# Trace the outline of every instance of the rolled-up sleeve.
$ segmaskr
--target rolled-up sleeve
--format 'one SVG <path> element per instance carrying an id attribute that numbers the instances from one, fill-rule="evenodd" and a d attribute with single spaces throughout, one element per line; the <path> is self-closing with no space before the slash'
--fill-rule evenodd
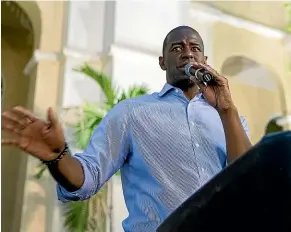
<path id="1" fill-rule="evenodd" d="M 85 200 L 96 194 L 99 189 L 104 185 L 107 180 L 119 170 L 127 156 L 129 151 L 129 144 L 128 117 L 126 113 L 126 104 L 121 102 L 112 109 L 95 129 L 91 137 L 88 145 L 84 152 L 73 156 L 74 158 L 79 160 L 83 168 L 85 179 L 83 184 L 79 190 L 72 192 L 68 191 L 58 184 L 57 185 L 57 191 L 58 199 L 63 202 L 72 201 Z"/>

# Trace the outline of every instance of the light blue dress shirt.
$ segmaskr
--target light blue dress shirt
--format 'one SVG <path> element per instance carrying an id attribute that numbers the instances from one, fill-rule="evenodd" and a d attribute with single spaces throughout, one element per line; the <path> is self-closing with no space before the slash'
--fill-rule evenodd
<path id="1" fill-rule="evenodd" d="M 180 90 L 166 83 L 162 90 L 158 93 L 125 100 L 114 107 L 106 116 L 95 130 L 88 146 L 82 154 L 75 154 L 74 157 L 80 161 L 83 166 L 85 174 L 85 181 L 83 185 L 78 191 L 70 192 L 58 185 L 57 190 L 59 199 L 64 202 L 88 199 L 98 191 L 106 181 L 120 169 L 124 196 L 129 215 L 123 222 L 123 227 L 126 232 L 154 232 L 160 223 L 199 188 L 226 166 L 226 144 L 224 131 L 221 120 L 216 110 L 205 101 L 201 94 L 189 101 Z M 242 124 L 248 135 L 247 123 L 241 116 Z"/>

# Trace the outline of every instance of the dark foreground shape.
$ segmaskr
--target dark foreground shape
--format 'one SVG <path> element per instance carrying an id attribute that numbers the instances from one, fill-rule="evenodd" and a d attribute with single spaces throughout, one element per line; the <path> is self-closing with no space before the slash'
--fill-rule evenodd
<path id="1" fill-rule="evenodd" d="M 215 177 L 186 201 L 163 222 L 157 230 L 157 232 L 264 232 L 268 231 L 273 232 L 291 232 L 291 132 L 284 132 L 266 136 L 261 141 L 242 157 L 235 162 Z"/>

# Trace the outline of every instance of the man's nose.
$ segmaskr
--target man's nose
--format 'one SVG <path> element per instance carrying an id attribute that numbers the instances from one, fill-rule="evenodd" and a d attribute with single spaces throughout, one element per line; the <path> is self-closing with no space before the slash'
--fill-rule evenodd
<path id="1" fill-rule="evenodd" d="M 185 47 L 184 50 L 184 52 L 182 56 L 183 59 L 193 59 L 194 57 L 193 53 L 189 47 Z"/>

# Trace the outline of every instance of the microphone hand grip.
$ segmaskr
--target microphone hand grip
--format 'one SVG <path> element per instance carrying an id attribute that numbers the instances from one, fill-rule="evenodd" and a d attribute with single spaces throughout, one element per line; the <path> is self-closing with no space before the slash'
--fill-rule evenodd
<path id="1" fill-rule="evenodd" d="M 198 68 L 198 69 L 194 67 L 191 63 L 188 63 L 185 67 L 185 73 L 189 78 L 194 77 L 195 77 L 197 81 L 205 83 L 208 85 L 213 85 L 215 83 L 215 79 L 214 79 L 213 75 L 206 70 L 202 68 Z"/>

